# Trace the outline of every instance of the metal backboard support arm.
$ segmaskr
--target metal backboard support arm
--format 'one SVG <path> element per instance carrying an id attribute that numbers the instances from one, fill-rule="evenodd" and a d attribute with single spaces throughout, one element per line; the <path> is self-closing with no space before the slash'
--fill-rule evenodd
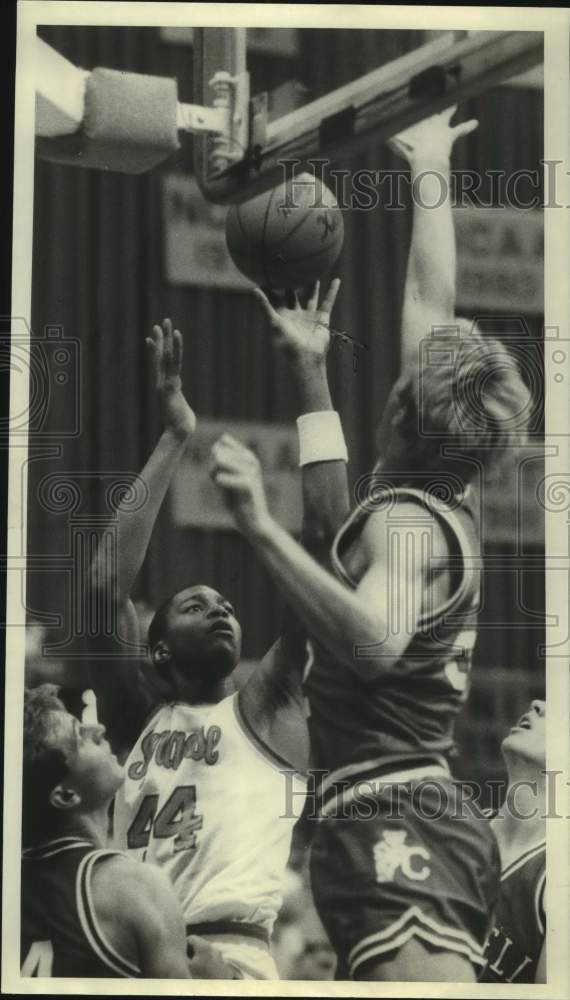
<path id="1" fill-rule="evenodd" d="M 309 157 L 337 156 L 386 139 L 424 117 L 483 92 L 501 81 L 543 61 L 543 34 L 539 32 L 476 32 L 457 42 L 450 32 L 394 61 L 263 127 L 257 120 L 257 133 L 264 136 L 263 145 L 253 148 L 250 141 L 245 159 L 220 170 L 207 158 L 207 140 L 197 140 L 196 173 L 206 198 L 222 203 L 245 200 L 282 182 L 285 176 L 283 161 L 306 161 Z M 203 39 L 196 38 L 197 47 L 205 44 L 212 29 L 203 29 Z"/>

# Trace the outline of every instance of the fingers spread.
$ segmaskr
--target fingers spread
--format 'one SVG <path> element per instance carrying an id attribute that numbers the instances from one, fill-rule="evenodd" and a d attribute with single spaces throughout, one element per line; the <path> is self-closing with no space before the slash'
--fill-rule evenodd
<path id="1" fill-rule="evenodd" d="M 334 305 L 340 286 L 341 282 L 339 278 L 335 278 L 331 283 L 321 306 L 319 312 L 324 314 L 328 317 L 330 314 Z"/>
<path id="2" fill-rule="evenodd" d="M 449 123 L 451 119 L 457 110 L 457 103 L 449 108 L 445 109 L 441 114 L 441 119 L 447 123 Z"/>
<path id="3" fill-rule="evenodd" d="M 257 287 L 253 289 L 253 293 L 263 308 L 270 322 L 274 323 L 278 321 L 278 316 L 270 300 L 264 291 L 260 288 Z"/>
<path id="4" fill-rule="evenodd" d="M 173 329 L 171 320 L 167 318 L 163 322 L 163 326 L 164 336 L 163 340 L 164 346 L 164 360 L 169 366 L 172 361 L 173 351 Z"/>
<path id="5" fill-rule="evenodd" d="M 456 138 L 468 135 L 472 132 L 478 127 L 479 123 L 477 119 L 472 119 L 466 122 L 461 123 L 454 128 L 454 135 Z"/>
<path id="6" fill-rule="evenodd" d="M 173 363 L 177 372 L 181 372 L 183 353 L 183 342 L 181 332 L 178 330 L 173 330 Z"/>
<path id="7" fill-rule="evenodd" d="M 314 285 L 312 289 L 306 305 L 307 310 L 311 311 L 315 311 L 318 305 L 320 289 L 320 282 L 321 281 L 317 280 Z"/>

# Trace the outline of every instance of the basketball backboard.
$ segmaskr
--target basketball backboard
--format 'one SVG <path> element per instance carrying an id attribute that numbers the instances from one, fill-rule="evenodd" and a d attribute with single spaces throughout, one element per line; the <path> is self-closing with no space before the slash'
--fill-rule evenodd
<path id="1" fill-rule="evenodd" d="M 283 180 L 283 161 L 305 161 L 312 157 L 335 157 L 365 146 L 372 138 L 380 142 L 425 116 L 480 93 L 535 66 L 543 61 L 543 35 L 539 32 L 432 31 L 363 32 L 368 58 L 376 45 L 377 63 L 365 73 L 366 63 L 348 69 L 340 86 L 313 97 L 309 90 L 306 98 L 295 101 L 291 90 L 291 102 L 298 104 L 277 117 L 270 115 L 271 93 L 259 89 L 250 72 L 251 54 L 244 28 L 208 29 L 194 30 L 194 100 L 209 107 L 220 103 L 215 74 L 224 69 L 233 79 L 233 112 L 242 128 L 241 137 L 234 133 L 215 139 L 208 135 L 195 139 L 195 172 L 205 197 L 218 202 L 240 201 L 273 186 Z M 287 40 L 290 53 L 289 78 L 303 83 L 300 52 L 291 51 L 290 34 Z M 248 100 L 247 125 L 243 121 L 245 93 L 254 95 Z M 400 35 L 401 54 L 394 54 L 394 35 Z M 390 35 L 391 50 L 382 45 L 382 36 Z M 245 134 L 246 150 L 239 148 Z M 306 29 L 300 29 L 297 35 L 306 35 Z M 219 153 L 228 152 L 226 161 Z"/>
<path id="2" fill-rule="evenodd" d="M 38 153 L 60 162 L 130 173 L 147 171 L 171 155 L 179 147 L 181 134 L 194 133 L 194 172 L 202 193 L 209 200 L 220 204 L 242 201 L 280 183 L 285 177 L 284 162 L 301 164 L 312 158 L 332 159 L 386 139 L 424 117 L 462 101 L 541 64 L 543 57 L 542 32 L 506 31 L 391 31 L 362 29 L 362 58 L 348 66 L 342 60 L 344 30 L 183 27 L 157 30 L 166 44 L 186 45 L 192 69 L 192 105 L 178 100 L 178 80 L 98 68 L 86 74 L 38 39 L 36 127 Z M 330 49 L 330 76 L 319 80 L 311 77 L 311 45 Z"/>

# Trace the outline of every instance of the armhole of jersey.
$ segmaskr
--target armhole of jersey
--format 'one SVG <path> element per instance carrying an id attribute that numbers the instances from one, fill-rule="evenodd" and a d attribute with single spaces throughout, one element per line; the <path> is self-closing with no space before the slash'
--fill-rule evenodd
<path id="1" fill-rule="evenodd" d="M 348 516 L 343 525 L 342 524 L 333 540 L 331 550 L 331 562 L 334 572 L 339 579 L 355 590 L 358 584 L 351 576 L 346 569 L 339 553 L 339 547 L 347 532 L 354 527 L 360 516 L 362 519 L 370 513 L 365 511 L 360 507 L 356 507 Z"/>
<path id="2" fill-rule="evenodd" d="M 291 762 L 282 757 L 267 744 L 255 731 L 248 720 L 241 706 L 240 695 L 240 691 L 237 691 L 232 698 L 233 710 L 238 724 L 242 732 L 252 747 L 265 761 L 281 772 L 284 768 L 288 771 L 294 771 L 301 781 L 307 781 L 306 772 L 293 766 Z"/>
<path id="3" fill-rule="evenodd" d="M 85 856 L 82 860 L 78 869 L 76 884 L 76 902 L 82 929 L 89 944 L 100 960 L 115 972 L 118 976 L 126 978 L 140 977 L 141 973 L 138 967 L 120 955 L 105 937 L 97 919 L 91 888 L 92 875 L 94 866 L 99 860 L 119 855 L 118 851 L 96 850 Z"/>
<path id="4" fill-rule="evenodd" d="M 545 851 L 546 845 L 544 841 L 525 850 L 507 865 L 503 869 L 501 873 L 501 880 L 503 881 L 524 866 L 531 860 L 538 856 Z"/>
<path id="5" fill-rule="evenodd" d="M 535 892 L 534 901 L 535 915 L 539 931 L 542 936 L 545 936 L 546 926 L 546 914 L 544 904 L 545 885 L 546 875 L 546 869 L 541 874 L 538 880 Z"/>
<path id="6" fill-rule="evenodd" d="M 444 522 L 445 527 L 452 532 L 462 557 L 462 578 L 457 588 L 439 607 L 428 613 L 420 616 L 419 625 L 423 627 L 434 624 L 445 614 L 451 611 L 473 587 L 474 569 L 469 565 L 470 549 L 468 537 L 455 512 L 437 504 L 430 495 L 416 489 L 403 487 L 392 490 L 394 498 L 410 498 L 419 502 L 434 518 Z M 333 542 L 331 552 L 331 560 L 333 568 L 338 578 L 349 585 L 352 589 L 356 589 L 357 583 L 346 570 L 339 553 L 339 546 L 345 536 L 355 525 L 359 517 L 363 521 L 371 513 L 357 507 L 349 516 L 337 533 Z"/>

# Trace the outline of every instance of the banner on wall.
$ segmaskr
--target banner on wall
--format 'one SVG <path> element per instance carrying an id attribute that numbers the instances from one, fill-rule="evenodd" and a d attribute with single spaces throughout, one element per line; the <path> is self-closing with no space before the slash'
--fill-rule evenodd
<path id="1" fill-rule="evenodd" d="M 273 56 L 292 57 L 299 55 L 299 29 L 293 28 L 247 27 L 247 47 L 249 52 L 265 53 Z M 180 45 L 193 45 L 193 27 L 164 26 L 159 28 L 160 37 L 163 42 Z"/>
<path id="2" fill-rule="evenodd" d="M 505 208 L 462 207 L 453 209 L 457 244 L 457 300 L 458 312 L 480 313 L 486 310 L 494 310 L 502 313 L 511 310 L 517 315 L 542 315 L 544 311 L 544 220 L 542 211 L 527 211 Z"/>
<path id="3" fill-rule="evenodd" d="M 295 426 L 245 421 L 203 419 L 198 422 L 195 434 L 181 462 L 171 487 L 171 513 L 175 526 L 183 528 L 226 529 L 234 527 L 233 519 L 226 509 L 221 496 L 209 476 L 209 459 L 212 446 L 224 432 L 229 432 L 254 452 L 261 464 L 269 510 L 278 522 L 289 531 L 297 534 L 301 528 L 302 506 L 300 475 L 298 463 L 298 438 Z"/>

